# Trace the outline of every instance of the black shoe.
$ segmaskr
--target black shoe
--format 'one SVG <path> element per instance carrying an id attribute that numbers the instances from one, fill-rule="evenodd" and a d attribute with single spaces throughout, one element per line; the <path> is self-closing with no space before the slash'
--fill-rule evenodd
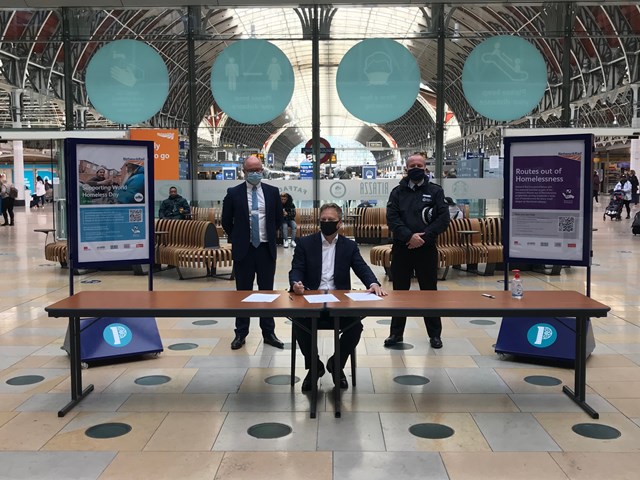
<path id="1" fill-rule="evenodd" d="M 443 345 L 442 341 L 440 337 L 431 337 L 430 339 L 430 343 L 431 347 L 435 349 L 439 349 L 443 347 Z"/>
<path id="2" fill-rule="evenodd" d="M 384 346 L 387 347 L 395 345 L 403 341 L 403 337 L 402 335 L 390 334 L 384 341 Z"/>
<path id="3" fill-rule="evenodd" d="M 348 383 L 344 370 L 341 370 L 340 375 L 339 383 L 339 387 L 342 389 L 348 389 Z M 333 372 L 333 364 L 334 358 L 332 355 L 327 361 L 327 368 L 328 372 L 332 374 Z M 334 382 L 335 384 L 335 379 Z"/>
<path id="4" fill-rule="evenodd" d="M 263 337 L 264 343 L 280 349 L 284 349 L 284 343 L 277 338 L 274 332 L 269 334 L 267 334 L 263 335 Z"/>
<path id="5" fill-rule="evenodd" d="M 0 224 L 0 226 L 9 226 L 9 223 L 5 223 L 7 222 Z"/>
<path id="6" fill-rule="evenodd" d="M 231 349 L 234 350 L 240 349 L 245 343 L 245 336 L 237 335 L 237 333 L 234 339 L 231 343 Z"/>
<path id="7" fill-rule="evenodd" d="M 311 372 L 310 369 L 302 383 L 301 390 L 303 392 L 307 392 L 312 390 L 312 383 Z M 325 367 L 322 362 L 318 360 L 317 375 L 318 379 L 322 377 L 325 373 Z"/>

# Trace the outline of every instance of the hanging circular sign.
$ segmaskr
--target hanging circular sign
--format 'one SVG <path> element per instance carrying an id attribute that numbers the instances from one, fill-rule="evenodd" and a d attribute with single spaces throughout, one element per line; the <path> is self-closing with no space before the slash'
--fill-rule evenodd
<path id="1" fill-rule="evenodd" d="M 416 101 L 420 85 L 420 73 L 415 57 L 402 45 L 390 39 L 367 39 L 353 46 L 342 58 L 337 71 L 336 84 L 339 97 L 346 109 L 353 115 L 363 121 L 380 124 L 387 123 L 398 118 L 407 112 Z"/>
<path id="2" fill-rule="evenodd" d="M 86 88 L 89 99 L 97 111 L 107 119 L 122 124 L 137 124 L 147 120 L 160 111 L 168 95 L 169 89 L 169 76 L 167 68 L 157 51 L 145 43 L 133 40 L 118 40 L 105 45 L 97 51 L 91 59 L 86 70 Z"/>
<path id="3" fill-rule="evenodd" d="M 522 38 L 511 36 L 498 36 L 486 40 L 475 47 L 465 62 L 462 74 L 462 85 L 466 99 L 477 112 L 490 119 L 498 121 L 508 121 L 520 118 L 531 112 L 540 103 L 547 85 L 547 68 L 543 57 L 536 47 Z"/>
<path id="4" fill-rule="evenodd" d="M 293 94 L 295 80 L 292 66 L 285 54 L 277 47 L 271 43 L 263 40 L 249 39 L 235 42 L 220 53 L 213 64 L 211 72 L 211 90 L 216 103 L 227 115 L 239 122 L 246 124 L 259 124 L 271 121 L 283 113 L 290 101 Z"/>

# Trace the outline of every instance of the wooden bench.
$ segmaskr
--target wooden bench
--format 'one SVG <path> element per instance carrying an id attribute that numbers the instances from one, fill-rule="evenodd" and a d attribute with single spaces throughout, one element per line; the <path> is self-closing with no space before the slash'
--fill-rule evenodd
<path id="1" fill-rule="evenodd" d="M 68 260 L 67 241 L 55 241 L 49 243 L 45 245 L 45 259 L 49 261 L 58 262 L 60 263 L 61 267 L 65 268 L 68 264 Z"/>
<path id="2" fill-rule="evenodd" d="M 191 207 L 191 219 L 194 220 L 208 221 L 214 224 L 219 238 L 225 238 L 225 233 L 222 227 L 221 220 L 222 207 Z"/>
<path id="3" fill-rule="evenodd" d="M 156 263 L 162 265 L 167 265 L 176 267 L 180 280 L 189 279 L 199 277 L 184 277 L 180 268 L 206 268 L 206 277 L 223 277 L 230 280 L 234 279 L 233 269 L 230 274 L 217 275 L 217 268 L 222 266 L 233 267 L 231 245 L 220 245 L 217 230 L 212 222 L 200 220 L 155 219 L 155 231 L 162 231 L 167 233 L 157 242 L 155 255 Z"/>
<path id="4" fill-rule="evenodd" d="M 437 240 L 438 258 L 438 266 L 445 269 L 441 279 L 445 281 L 450 267 L 464 264 L 473 271 L 477 268 L 477 264 L 486 263 L 486 268 L 483 275 L 494 275 L 496 265 L 503 262 L 502 229 L 502 218 L 488 218 L 476 219 L 462 218 L 451 221 L 446 231 L 439 235 Z M 387 275 L 391 281 L 390 269 L 392 258 L 392 244 L 373 246 L 370 252 L 370 264 L 383 267 Z M 479 233 L 461 235 L 460 231 L 474 231 Z"/>

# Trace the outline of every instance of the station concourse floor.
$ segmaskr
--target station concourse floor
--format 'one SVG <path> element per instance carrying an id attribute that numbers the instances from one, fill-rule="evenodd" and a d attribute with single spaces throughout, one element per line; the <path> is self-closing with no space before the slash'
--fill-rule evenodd
<path id="1" fill-rule="evenodd" d="M 334 419 L 330 395 L 333 384 L 328 374 L 321 379 L 318 419 L 308 418 L 309 399 L 299 388 L 265 383 L 267 377 L 289 374 L 290 343 L 284 351 L 264 345 L 256 320 L 243 349 L 231 351 L 234 319 L 225 317 L 210 325 L 192 324 L 199 319 L 161 318 L 157 320 L 165 350 L 158 358 L 84 369 L 84 382 L 95 384 L 95 391 L 62 419 L 56 413 L 69 399 L 69 361 L 61 348 L 68 320 L 48 318 L 43 307 L 68 296 L 68 271 L 44 259 L 44 236 L 33 229 L 53 227 L 52 207 L 30 212 L 16 207 L 15 227 L 0 227 L 0 479 L 276 479 L 335 480 L 344 479 L 532 479 L 638 479 L 640 470 L 640 237 L 631 235 L 631 220 L 601 220 L 606 199 L 594 206 L 592 297 L 612 308 L 608 318 L 592 320 L 597 345 L 587 364 L 587 400 L 601 415 L 594 421 L 563 394 L 560 386 L 538 386 L 523 381 L 529 375 L 551 376 L 572 387 L 573 370 L 499 358 L 493 350 L 501 318 L 490 325 L 475 325 L 472 318 L 443 318 L 443 349 L 431 350 L 421 319 L 410 317 L 405 335 L 410 350 L 386 350 L 382 344 L 388 333 L 387 318 L 367 318 L 358 353 L 357 387 L 344 391 L 342 419 Z M 97 272 L 75 277 L 77 290 L 146 290 L 148 278 L 127 272 Z M 559 276 L 523 272 L 525 290 L 585 290 L 586 269 L 565 267 Z M 155 274 L 155 290 L 233 290 L 234 282 L 209 278 L 180 281 L 174 269 Z M 502 290 L 502 274 L 481 278 L 454 269 L 439 290 Z M 274 421 L 292 427 L 292 432 L 280 439 L 256 439 L 246 432 L 251 425 Z M 127 423 L 133 430 L 118 438 L 96 439 L 84 435 L 89 426 L 111 422 Z M 622 435 L 614 439 L 589 439 L 571 431 L 579 423 L 603 424 L 617 429 Z M 445 424 L 455 431 L 445 439 L 421 439 L 409 433 L 409 426 L 420 423 Z M 293 250 L 279 247 L 276 289 L 285 289 Z M 331 332 L 320 332 L 319 350 L 322 361 L 332 353 Z M 276 332 L 282 341 L 290 342 L 291 327 L 284 318 L 277 318 Z M 170 381 L 159 385 L 137 385 L 135 379 L 152 375 L 165 375 Z M 421 385 L 402 385 L 393 380 L 406 374 L 428 378 Z M 12 386 L 13 378 L 40 375 L 41 382 Z M 193 350 L 171 350 L 168 346 L 181 343 L 197 344 Z M 372 267 L 387 289 L 392 289 L 381 267 Z M 368 260 L 369 246 L 361 246 L 364 258 Z M 300 368 L 295 374 L 302 380 L 306 372 Z"/>

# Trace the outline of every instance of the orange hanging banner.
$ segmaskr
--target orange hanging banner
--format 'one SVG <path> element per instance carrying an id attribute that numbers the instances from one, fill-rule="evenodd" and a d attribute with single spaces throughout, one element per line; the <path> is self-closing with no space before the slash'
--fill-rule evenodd
<path id="1" fill-rule="evenodd" d="M 154 142 L 154 180 L 179 180 L 179 137 L 177 129 L 130 129 L 130 140 L 145 140 Z"/>

